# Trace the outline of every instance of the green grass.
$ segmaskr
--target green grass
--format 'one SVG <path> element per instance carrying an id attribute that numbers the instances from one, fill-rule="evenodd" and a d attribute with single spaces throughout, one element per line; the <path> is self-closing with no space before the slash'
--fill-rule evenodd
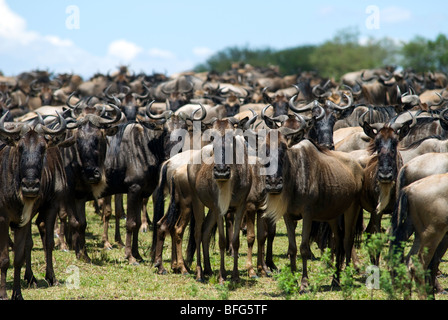
<path id="1" fill-rule="evenodd" d="M 286 254 L 288 243 L 285 226 L 282 219 L 277 225 L 277 235 L 274 241 L 274 261 L 279 269 L 270 277 L 249 278 L 245 269 L 247 246 L 246 238 L 242 234 L 239 264 L 241 282 L 237 283 L 230 282 L 230 273 L 234 262 L 230 256 L 226 256 L 227 282 L 223 285 L 218 285 L 217 276 L 220 261 L 217 240 L 211 250 L 211 264 L 215 274 L 202 283 L 196 281 L 193 273 L 186 275 L 173 274 L 170 268 L 171 248 L 171 239 L 167 237 L 163 254 L 165 267 L 169 273 L 160 276 L 150 262 L 149 251 L 152 239 L 152 231 L 139 234 L 140 254 L 146 259 L 137 266 L 130 265 L 124 257 L 124 249 L 114 244 L 113 250 L 105 250 L 101 241 L 102 227 L 101 217 L 95 214 L 92 206 L 88 203 L 87 214 L 87 247 L 92 263 L 85 263 L 77 260 L 73 251 L 63 252 L 57 249 L 54 252 L 54 268 L 59 284 L 50 288 L 45 281 L 45 262 L 40 238 L 36 226 L 32 228 L 34 247 L 32 253 L 32 267 L 39 284 L 36 288 L 28 288 L 22 280 L 22 294 L 25 299 L 30 300 L 145 300 L 293 300 L 340 300 L 344 299 L 361 300 L 385 300 L 390 298 L 385 286 L 377 290 L 368 289 L 365 284 L 367 278 L 365 271 L 370 264 L 368 253 L 371 248 L 363 244 L 357 251 L 361 263 L 359 273 L 351 266 L 344 271 L 341 277 L 344 286 L 336 289 L 331 288 L 332 270 L 328 265 L 331 258 L 324 254 L 313 244 L 312 249 L 316 259 L 309 262 L 310 291 L 300 294 L 296 283 L 300 283 L 302 263 L 299 256 L 297 263 L 299 269 L 296 274 L 289 273 L 289 259 Z M 7 277 L 8 296 L 11 296 L 13 270 L 10 266 Z M 381 258 L 380 269 L 381 275 L 387 275 L 389 270 Z M 69 270 L 77 270 L 79 274 L 79 285 L 73 289 L 75 273 Z M 300 221 L 296 233 L 296 240 L 299 245 L 301 234 L 301 226 Z M 121 220 L 121 237 L 125 240 L 125 221 Z M 109 237 L 113 241 L 114 223 L 112 218 Z M 448 272 L 443 259 L 440 267 L 445 276 Z M 443 277 L 439 279 L 444 288 L 448 288 L 448 281 Z M 382 225 L 387 227 L 389 216 L 384 216 Z M 436 295 L 437 300 L 448 299 L 443 295 Z M 252 263 L 256 263 L 256 245 Z M 147 206 L 152 217 L 152 203 Z M 411 298 L 416 299 L 418 295 L 414 294 Z M 196 267 L 193 261 L 192 270 Z M 366 213 L 365 220 L 369 217 Z"/>

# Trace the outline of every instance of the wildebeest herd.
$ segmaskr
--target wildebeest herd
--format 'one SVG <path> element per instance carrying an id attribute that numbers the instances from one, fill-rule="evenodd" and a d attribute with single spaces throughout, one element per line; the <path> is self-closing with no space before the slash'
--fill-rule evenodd
<path id="1" fill-rule="evenodd" d="M 186 274 L 196 255 L 196 280 L 202 280 L 213 271 L 210 264 L 209 247 L 214 228 L 218 229 L 220 257 L 219 282 L 225 279 L 225 252 L 230 246 L 234 263 L 231 280 L 239 280 L 238 259 L 240 229 L 246 227 L 248 240 L 247 267 L 249 276 L 264 275 L 276 268 L 272 258 L 277 220 L 284 218 L 289 242 L 287 252 L 292 270 L 296 271 L 297 249 L 295 231 L 298 220 L 302 220 L 300 251 L 303 263 L 301 290 L 308 288 L 307 260 L 311 258 L 310 241 L 331 247 L 335 257 L 337 270 L 333 282 L 337 285 L 342 265 L 357 259 L 354 241 L 362 233 L 386 232 L 380 224 L 384 213 L 391 216 L 391 252 L 400 252 L 412 271 L 413 265 L 410 254 L 416 254 L 423 266 L 431 271 L 429 282 L 433 291 L 439 289 L 435 275 L 447 245 L 448 218 L 444 196 L 448 186 L 448 115 L 448 77 L 442 72 L 419 73 L 388 67 L 347 73 L 338 81 L 321 77 L 315 71 L 283 76 L 275 67 L 257 68 L 247 65 L 236 64 L 226 72 L 182 73 L 169 77 L 162 74 L 134 74 L 125 65 L 112 74 L 97 74 L 86 80 L 75 74 L 51 74 L 45 71 L 32 71 L 13 76 L 0 76 L 0 178 L 2 182 L 0 194 L 0 298 L 7 299 L 6 274 L 10 264 L 9 251 L 14 253 L 13 299 L 21 299 L 20 270 L 26 263 L 25 280 L 35 283 L 31 263 L 31 224 L 34 218 L 42 239 L 46 260 L 46 281 L 56 283 L 52 258 L 55 224 L 63 247 L 65 239 L 78 258 L 90 262 L 86 246 L 86 202 L 94 200 L 104 216 L 104 247 L 110 246 L 107 234 L 111 212 L 111 197 L 115 195 L 116 241 L 122 242 L 118 228 L 123 209 L 123 194 L 127 195 L 125 255 L 132 265 L 142 260 L 138 245 L 139 229 L 148 227 L 151 219 L 146 210 L 147 199 L 152 197 L 154 206 L 151 258 L 159 273 L 166 273 L 162 260 L 164 239 L 170 234 L 173 246 L 171 268 Z M 413 233 L 415 239 L 409 256 L 405 258 L 399 243 L 408 240 Z M 188 225 L 190 234 L 185 257 L 182 242 Z M 252 250 L 257 238 L 257 267 L 252 266 Z M 368 224 L 363 225 L 363 209 L 371 214 Z M 379 256 L 371 256 L 372 261 L 378 262 Z"/>

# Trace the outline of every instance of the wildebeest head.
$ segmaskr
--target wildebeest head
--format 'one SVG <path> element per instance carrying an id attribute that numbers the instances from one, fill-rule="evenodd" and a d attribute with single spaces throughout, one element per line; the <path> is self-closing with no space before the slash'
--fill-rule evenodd
<path id="1" fill-rule="evenodd" d="M 183 78 L 180 78 L 172 84 L 170 83 L 166 83 L 161 85 L 161 90 L 167 97 L 166 101 L 169 106 L 170 110 L 174 112 L 184 105 L 188 104 L 192 98 L 194 93 L 194 83 L 191 81 L 183 81 Z"/>
<path id="2" fill-rule="evenodd" d="M 252 109 L 252 118 L 246 117 L 240 120 L 233 117 L 222 119 L 213 118 L 207 125 L 209 129 L 204 132 L 205 139 L 209 139 L 213 144 L 213 155 L 214 159 L 213 176 L 217 181 L 226 181 L 231 178 L 232 164 L 240 164 L 247 160 L 242 158 L 244 155 L 236 153 L 242 150 L 239 144 L 242 141 L 236 141 L 234 137 L 243 133 L 242 131 L 249 129 L 252 124 L 256 121 L 257 115 Z M 237 129 L 243 130 L 239 133 Z"/>
<path id="3" fill-rule="evenodd" d="M 264 102 L 273 106 L 274 110 L 273 116 L 275 117 L 288 114 L 289 106 L 289 101 L 285 95 L 283 94 L 279 94 L 272 98 L 268 95 L 266 91 L 267 91 L 268 87 L 264 87 L 262 91 L 262 94 Z"/>
<path id="4" fill-rule="evenodd" d="M 19 177 L 21 196 L 25 198 L 35 198 L 40 195 L 43 167 L 47 149 L 54 146 L 61 145 L 65 138 L 66 122 L 62 115 L 58 114 L 59 127 L 55 129 L 51 129 L 44 124 L 42 119 L 39 114 L 39 122 L 34 125 L 26 123 L 15 123 L 12 128 L 6 128 L 5 121 L 7 114 L 4 114 L 0 120 L 0 139 L 5 143 L 11 147 L 17 152 L 18 166 L 17 168 Z"/>
<path id="5" fill-rule="evenodd" d="M 379 182 L 388 183 L 394 182 L 397 176 L 401 160 L 398 149 L 398 143 L 408 134 L 410 130 L 416 123 L 416 118 L 413 117 L 412 122 L 398 123 L 378 123 L 370 124 L 366 121 L 361 124 L 366 135 L 372 139 L 369 147 L 369 151 L 376 154 L 378 163 L 377 166 L 377 178 Z M 363 121 L 362 117 L 360 121 L 361 123 Z"/>
<path id="6" fill-rule="evenodd" d="M 311 114 L 308 138 L 320 146 L 334 151 L 333 133 L 335 124 L 342 112 L 346 110 L 352 106 L 352 99 L 349 95 L 343 94 L 343 95 L 347 100 L 347 104 L 342 106 L 330 100 L 327 100 L 322 104 L 317 100 L 300 107 L 295 106 L 294 102 L 295 96 L 292 97 L 289 102 L 289 106 L 291 110 L 297 113 L 310 112 Z"/>
<path id="7" fill-rule="evenodd" d="M 266 171 L 265 186 L 266 192 L 275 194 L 280 193 L 283 189 L 283 178 L 284 162 L 288 148 L 293 147 L 292 140 L 296 143 L 303 140 L 307 126 L 307 121 L 302 117 L 296 114 L 293 118 L 289 118 L 279 127 L 274 129 L 270 129 L 266 136 L 265 150 L 266 158 L 264 165 Z"/>
<path id="8" fill-rule="evenodd" d="M 105 184 L 104 164 L 107 146 L 107 140 L 106 136 L 111 136 L 117 133 L 117 127 L 112 125 L 121 120 L 122 113 L 118 106 L 114 104 L 102 104 L 91 97 L 80 100 L 74 107 L 68 102 L 73 94 L 67 99 L 67 104 L 72 110 L 72 115 L 75 120 L 67 125 L 71 130 L 75 138 L 78 164 L 80 165 L 82 174 L 84 179 L 88 184 L 93 185 Z M 111 108 L 114 114 L 112 118 L 108 118 L 106 115 L 107 108 Z M 119 104 L 118 98 L 114 100 Z"/>
<path id="9" fill-rule="evenodd" d="M 149 121 L 140 121 L 141 124 L 152 130 L 162 130 L 164 133 L 162 139 L 164 158 L 166 160 L 173 156 L 174 148 L 176 146 L 176 152 L 180 152 L 183 147 L 186 140 L 185 136 L 193 126 L 194 121 L 200 122 L 204 120 L 207 114 L 205 107 L 201 103 L 199 108 L 195 110 L 189 115 L 183 112 L 175 115 L 172 110 L 167 110 L 160 114 L 153 114 L 151 111 L 151 107 L 155 101 L 151 101 L 145 108 L 147 117 L 149 118 Z M 195 113 L 201 109 L 201 116 L 196 117 Z"/>
<path id="10" fill-rule="evenodd" d="M 111 93 L 109 92 L 113 84 L 111 84 L 104 90 L 104 94 L 109 100 L 114 101 L 116 97 L 120 102 L 120 108 L 128 121 L 135 121 L 137 117 L 138 112 L 141 102 L 138 102 L 149 98 L 150 92 L 149 88 L 145 84 L 142 85 L 145 90 L 145 93 L 141 95 L 137 93 L 131 91 L 130 87 L 126 86 L 121 86 L 122 92 L 116 93 Z"/>
<path id="11" fill-rule="evenodd" d="M 62 83 L 58 80 L 54 80 L 50 81 L 49 79 L 36 79 L 31 82 L 30 85 L 31 90 L 35 92 L 40 97 L 42 105 L 51 105 L 54 99 L 53 96 L 54 91 L 62 87 Z"/>
<path id="12" fill-rule="evenodd" d="M 215 94 L 211 96 L 205 96 L 210 98 L 215 104 L 219 104 L 224 106 L 226 111 L 226 117 L 233 117 L 240 112 L 240 106 L 246 103 L 250 100 L 250 92 L 244 88 L 244 90 L 246 93 L 244 96 L 241 94 L 230 89 L 224 88 L 219 88 L 215 90 Z"/>

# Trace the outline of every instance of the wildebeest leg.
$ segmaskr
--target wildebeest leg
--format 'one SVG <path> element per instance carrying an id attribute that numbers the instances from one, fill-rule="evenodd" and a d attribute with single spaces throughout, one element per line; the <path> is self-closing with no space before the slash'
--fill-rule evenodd
<path id="1" fill-rule="evenodd" d="M 434 256 L 437 249 L 444 238 L 446 234 L 446 230 L 437 230 L 437 226 L 427 226 L 424 232 L 421 233 L 419 250 L 418 251 L 418 257 L 421 263 L 423 270 L 428 270 L 429 265 Z M 416 288 L 424 288 L 425 279 L 421 278 L 417 271 L 415 267 L 411 262 L 411 271 L 415 278 L 415 282 L 421 285 Z M 421 299 L 426 299 L 427 295 L 426 290 L 420 290 L 419 295 Z M 442 246 L 446 246 L 445 242 Z"/>
<path id="2" fill-rule="evenodd" d="M 140 231 L 145 233 L 149 230 L 149 226 L 151 223 L 151 222 L 148 215 L 147 205 L 149 201 L 149 198 L 145 198 L 143 199 L 142 210 L 142 216 L 141 214 L 142 224 L 140 230 Z"/>
<path id="3" fill-rule="evenodd" d="M 212 270 L 210 262 L 210 257 L 209 252 L 210 242 L 212 234 L 212 230 L 217 222 L 217 217 L 214 211 L 215 210 L 210 209 L 204 221 L 204 224 L 202 234 L 202 240 L 204 260 L 204 274 L 207 275 L 212 275 Z"/>
<path id="4" fill-rule="evenodd" d="M 302 226 L 302 238 L 300 246 L 300 252 L 302 260 L 303 272 L 301 282 L 300 292 L 302 293 L 306 291 L 308 287 L 308 279 L 307 264 L 308 260 L 312 258 L 312 253 L 310 247 L 310 239 L 312 223 L 311 219 L 305 216 L 304 215 Z M 294 238 L 294 244 L 295 242 L 295 234 L 290 235 L 290 230 L 288 230 L 288 237 L 291 244 L 291 238 Z M 292 260 L 290 256 L 291 262 L 291 271 L 295 271 L 297 270 L 292 268 Z M 295 258 L 294 260 L 294 268 L 295 266 Z"/>
<path id="5" fill-rule="evenodd" d="M 257 256 L 257 269 L 259 273 L 263 276 L 269 276 L 270 272 L 266 263 L 265 254 L 265 249 L 266 241 L 268 234 L 266 219 L 261 216 L 265 213 L 260 211 L 257 214 L 257 251 L 258 249 Z M 246 220 L 249 221 L 249 219 Z M 249 235 L 249 230 L 248 233 Z"/>
<path id="6" fill-rule="evenodd" d="M 246 264 L 246 268 L 248 271 L 249 277 L 254 278 L 258 277 L 253 267 L 252 260 L 253 247 L 255 242 L 255 223 L 256 209 L 254 203 L 248 203 L 247 205 L 245 214 L 246 218 L 247 242 L 248 246 Z"/>
<path id="7" fill-rule="evenodd" d="M 54 271 L 53 266 L 53 261 L 54 239 L 53 235 L 54 231 L 54 223 L 56 219 L 58 208 L 49 206 L 41 211 L 38 216 L 36 220 L 36 224 L 39 230 L 43 244 L 44 251 L 46 260 L 46 274 L 45 278 L 51 287 L 58 284 Z"/>
<path id="8" fill-rule="evenodd" d="M 28 224 L 20 228 L 14 230 L 14 271 L 13 290 L 11 300 L 23 300 L 21 289 L 21 284 L 20 280 L 21 269 L 26 259 L 26 252 L 27 248 L 26 247 L 28 240 L 27 238 L 30 232 L 30 221 Z"/>
<path id="9" fill-rule="evenodd" d="M 267 229 L 267 234 L 266 265 L 272 270 L 277 270 L 277 268 L 273 260 L 273 243 L 276 233 L 276 223 L 263 218 L 265 225 L 266 223 Z"/>
<path id="10" fill-rule="evenodd" d="M 231 209 L 224 215 L 225 223 L 225 229 L 226 235 L 225 239 L 226 243 L 226 250 L 229 255 L 232 256 L 234 255 L 234 249 L 232 243 L 232 241 L 234 233 L 234 225 L 233 227 L 234 221 L 234 214 L 233 209 Z"/>
<path id="11" fill-rule="evenodd" d="M 287 230 L 288 241 L 289 245 L 288 246 L 287 253 L 290 259 L 291 272 L 292 271 L 293 272 L 297 271 L 296 261 L 297 259 L 297 247 L 295 235 L 295 230 L 297 225 L 297 221 L 294 220 L 290 215 L 286 214 L 285 213 L 284 219 Z M 303 242 L 303 237 L 302 240 Z"/>
<path id="12" fill-rule="evenodd" d="M 440 284 L 437 278 L 437 274 L 439 270 L 439 265 L 441 261 L 442 258 L 447 250 L 448 246 L 448 237 L 446 234 L 438 246 L 431 261 L 429 265 L 429 268 L 431 272 L 429 282 L 430 280 L 430 288 L 434 288 L 433 292 L 431 292 L 432 294 L 445 292 L 446 293 L 443 288 Z"/>
<path id="13" fill-rule="evenodd" d="M 103 201 L 102 207 L 103 211 L 102 215 L 103 221 L 103 231 L 102 240 L 104 244 L 104 249 L 112 249 L 112 245 L 110 244 L 108 235 L 109 223 L 112 212 L 111 200 L 112 196 L 107 196 L 105 197 L 104 197 L 102 203 Z"/>
<path id="14" fill-rule="evenodd" d="M 156 246 L 154 250 L 155 254 L 154 255 L 154 266 L 159 269 L 158 270 L 158 274 L 166 274 L 166 270 L 163 265 L 163 247 L 166 236 L 166 234 L 168 231 L 168 227 L 166 221 L 166 216 L 164 216 L 156 223 L 154 232 L 157 232 Z"/>
<path id="15" fill-rule="evenodd" d="M 72 239 L 75 251 L 77 258 L 90 264 L 91 260 L 87 253 L 86 246 L 85 232 L 87 225 L 85 209 L 86 203 L 85 199 L 75 200 L 76 206 L 76 217 L 74 221 L 70 219 L 71 226 L 73 231 L 73 239 Z M 68 207 L 67 205 L 67 210 L 69 210 Z"/>
<path id="16" fill-rule="evenodd" d="M 31 265 L 31 252 L 34 244 L 31 235 L 31 224 L 29 224 L 30 231 L 28 235 L 26 247 L 26 262 L 25 273 L 24 278 L 29 286 L 37 286 L 37 280 L 34 276 Z M 45 248 L 45 242 L 43 241 L 44 250 Z"/>
<path id="17" fill-rule="evenodd" d="M 67 223 L 67 219 L 68 215 L 66 210 L 65 208 L 65 204 L 61 204 L 58 214 L 58 219 L 55 224 L 55 226 L 58 221 L 59 223 L 58 227 L 56 227 L 56 235 L 58 239 L 58 243 L 55 245 L 58 246 L 61 251 L 68 252 L 68 246 L 66 240 Z"/>
<path id="18" fill-rule="evenodd" d="M 224 219 L 225 217 L 220 214 L 219 214 L 217 218 L 217 223 L 219 239 L 218 242 L 219 242 L 220 256 L 220 267 L 218 277 L 218 283 L 223 285 L 226 278 L 225 262 L 226 250 L 226 243 L 224 225 Z"/>
<path id="19" fill-rule="evenodd" d="M 328 222 L 332 231 L 334 239 L 334 254 L 336 258 L 336 271 L 331 284 L 334 287 L 339 287 L 340 285 L 340 271 L 343 259 L 344 250 L 343 249 L 343 239 L 341 235 L 342 231 L 339 227 L 339 218 L 334 219 Z M 351 249 L 348 254 L 349 258 L 351 255 Z"/>
<path id="20" fill-rule="evenodd" d="M 239 274 L 238 263 L 238 259 L 240 243 L 240 233 L 241 225 L 243 220 L 243 216 L 245 211 L 244 209 L 244 205 L 239 205 L 241 206 L 237 207 L 234 215 L 234 221 L 233 223 L 234 227 L 233 236 L 231 244 L 233 249 L 233 255 L 234 263 L 232 275 L 232 280 L 236 282 L 240 280 Z"/>
<path id="21" fill-rule="evenodd" d="M 130 264 L 138 264 L 142 259 L 138 251 L 138 235 L 141 224 L 141 208 L 142 204 L 141 189 L 140 185 L 134 184 L 129 189 L 127 196 L 127 209 L 126 232 L 125 257 L 128 259 Z"/>
<path id="22" fill-rule="evenodd" d="M 192 202 L 193 213 L 195 222 L 194 223 L 194 235 L 196 246 L 196 259 L 197 263 L 196 270 L 196 281 L 203 281 L 202 264 L 201 254 L 202 234 L 202 229 L 204 222 L 204 207 L 202 203 L 196 198 L 198 197 L 193 197 Z"/>
<path id="23" fill-rule="evenodd" d="M 10 263 L 8 246 L 9 244 L 9 223 L 8 219 L 4 217 L 0 217 L 0 269 L 1 273 L 0 282 L 0 300 L 7 300 L 6 285 L 6 279 L 7 271 L 9 267 Z"/>
<path id="24" fill-rule="evenodd" d="M 124 245 L 124 244 L 121 237 L 120 228 L 120 222 L 121 218 L 125 216 L 125 213 L 123 203 L 123 194 L 115 194 L 114 197 L 115 217 L 115 242 L 121 247 L 125 246 Z"/>
<path id="25" fill-rule="evenodd" d="M 174 244 L 174 248 L 176 253 L 175 257 L 176 259 L 176 268 L 178 272 L 185 275 L 189 273 L 184 260 L 183 257 L 182 242 L 184 233 L 187 226 L 191 217 L 192 209 L 189 200 L 186 204 L 183 200 L 180 203 L 180 211 L 181 213 L 174 227 L 172 234 L 172 243 Z"/>

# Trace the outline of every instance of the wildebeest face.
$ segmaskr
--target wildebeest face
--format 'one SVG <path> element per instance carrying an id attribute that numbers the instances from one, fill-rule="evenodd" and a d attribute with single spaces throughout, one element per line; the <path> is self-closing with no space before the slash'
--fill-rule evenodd
<path id="1" fill-rule="evenodd" d="M 378 167 L 377 176 L 379 181 L 385 183 L 391 182 L 395 180 L 397 176 L 397 164 L 396 157 L 397 153 L 398 137 L 391 128 L 383 128 L 381 134 L 377 135 L 377 136 L 374 142 L 378 157 Z"/>
<path id="2" fill-rule="evenodd" d="M 400 160 L 397 148 L 399 141 L 403 139 L 408 134 L 410 129 L 416 122 L 415 117 L 412 123 L 398 124 L 369 124 L 364 121 L 363 128 L 364 131 L 372 140 L 368 150 L 372 153 L 376 153 L 378 159 L 377 170 L 377 177 L 380 182 L 387 183 L 391 183 L 396 179 L 398 171 L 398 165 Z"/>
<path id="3" fill-rule="evenodd" d="M 88 121 L 87 121 L 78 127 L 76 134 L 76 144 L 79 157 L 79 162 L 81 165 L 81 171 L 86 181 L 90 184 L 97 184 L 102 180 L 104 173 L 104 163 L 106 152 L 107 144 L 105 131 L 95 126 Z"/>
<path id="4" fill-rule="evenodd" d="M 190 97 L 187 93 L 173 92 L 175 93 L 171 93 L 168 99 L 169 108 L 174 112 L 178 110 L 181 107 L 189 103 L 190 101 Z"/>
<path id="5" fill-rule="evenodd" d="M 334 126 L 336 121 L 336 118 L 333 111 L 319 107 L 314 107 L 312 110 L 312 120 L 313 124 L 310 129 L 308 134 L 310 139 L 316 142 L 320 146 L 326 148 L 330 150 L 334 150 L 333 131 Z"/>
<path id="6" fill-rule="evenodd" d="M 20 186 L 23 197 L 30 198 L 34 198 L 38 196 L 40 191 L 43 163 L 47 148 L 47 143 L 43 136 L 38 134 L 34 130 L 30 130 L 25 136 L 20 139 L 17 146 L 18 148 L 20 163 L 19 161 L 20 182 Z"/>
<path id="7" fill-rule="evenodd" d="M 266 192 L 273 194 L 277 194 L 283 191 L 283 165 L 287 150 L 287 142 L 281 133 L 275 130 L 271 130 L 266 140 L 266 154 L 268 161 L 264 164 L 265 168 L 276 168 L 275 172 L 266 175 L 265 182 L 265 186 Z M 275 133 L 275 136 L 271 135 Z M 276 139 L 271 139 L 274 137 Z"/>
<path id="8" fill-rule="evenodd" d="M 213 174 L 214 178 L 219 181 L 225 181 L 230 179 L 231 175 L 231 168 L 229 162 L 233 163 L 233 124 L 228 120 L 215 120 L 210 131 L 211 139 L 213 143 L 214 161 Z"/>

